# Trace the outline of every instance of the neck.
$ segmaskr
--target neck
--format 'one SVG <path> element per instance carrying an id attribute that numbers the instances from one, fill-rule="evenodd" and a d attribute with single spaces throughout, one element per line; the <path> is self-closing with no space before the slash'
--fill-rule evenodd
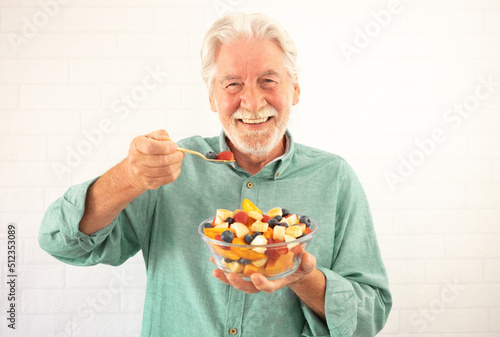
<path id="1" fill-rule="evenodd" d="M 237 164 L 246 171 L 252 175 L 258 173 L 262 168 L 275 159 L 285 154 L 286 150 L 286 145 L 287 139 L 285 135 L 275 148 L 265 155 L 263 156 L 259 156 L 242 152 L 232 144 L 230 140 L 226 138 L 227 143 L 229 148 L 234 155 Z"/>

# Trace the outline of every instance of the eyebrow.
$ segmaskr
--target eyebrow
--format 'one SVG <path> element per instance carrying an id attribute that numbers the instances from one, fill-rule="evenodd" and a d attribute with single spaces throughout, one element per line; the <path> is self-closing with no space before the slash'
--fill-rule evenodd
<path id="1" fill-rule="evenodd" d="M 224 82 L 228 80 L 231 80 L 240 79 L 240 77 L 235 75 L 226 75 L 228 76 L 224 76 L 219 79 L 219 83 L 221 84 Z M 280 78 L 282 78 L 281 77 L 280 73 L 274 70 L 270 70 L 263 72 L 259 77 L 270 75 L 276 76 Z"/>

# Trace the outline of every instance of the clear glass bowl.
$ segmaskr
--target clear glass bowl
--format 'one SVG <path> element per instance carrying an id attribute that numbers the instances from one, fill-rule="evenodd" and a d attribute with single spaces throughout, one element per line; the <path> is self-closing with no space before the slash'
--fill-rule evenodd
<path id="1" fill-rule="evenodd" d="M 229 243 L 213 239 L 205 235 L 203 231 L 203 227 L 205 223 L 212 223 L 214 216 L 203 221 L 198 228 L 198 233 L 203 240 L 207 245 L 217 267 L 227 273 L 233 272 L 239 275 L 244 279 L 248 281 L 252 273 L 257 272 L 262 274 L 271 280 L 281 278 L 291 274 L 296 271 L 300 264 L 304 252 L 318 231 L 318 227 L 315 221 L 311 218 L 310 233 L 300 238 L 288 242 L 284 242 L 261 245 L 246 245 Z"/>

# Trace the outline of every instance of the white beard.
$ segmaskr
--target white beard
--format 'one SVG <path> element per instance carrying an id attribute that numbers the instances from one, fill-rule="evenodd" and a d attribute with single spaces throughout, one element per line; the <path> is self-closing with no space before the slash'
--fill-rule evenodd
<path id="1" fill-rule="evenodd" d="M 235 147 L 241 152 L 259 157 L 264 157 L 277 147 L 282 140 L 285 133 L 288 121 L 288 117 L 284 120 L 278 123 L 275 128 L 271 129 L 247 131 L 243 133 L 237 131 L 236 126 L 236 122 L 240 119 L 258 119 L 268 117 L 274 117 L 277 121 L 278 112 L 275 108 L 269 105 L 267 105 L 255 113 L 239 108 L 231 117 L 230 125 L 223 125 L 224 130 L 226 135 Z"/>

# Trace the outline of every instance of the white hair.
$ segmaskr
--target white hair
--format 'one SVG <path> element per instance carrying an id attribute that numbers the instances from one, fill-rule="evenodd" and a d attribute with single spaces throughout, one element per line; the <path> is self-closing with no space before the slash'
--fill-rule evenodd
<path id="1" fill-rule="evenodd" d="M 288 73 L 294 83 L 298 72 L 297 63 L 297 50 L 293 41 L 285 29 L 275 20 L 265 15 L 256 13 L 252 14 L 234 13 L 225 16 L 216 21 L 207 32 L 202 43 L 201 54 L 201 72 L 202 78 L 205 82 L 210 93 L 212 93 L 215 70 L 215 59 L 218 49 L 222 44 L 232 42 L 242 38 L 253 39 L 268 39 L 274 41 L 283 52 L 284 56 L 284 66 Z"/>

